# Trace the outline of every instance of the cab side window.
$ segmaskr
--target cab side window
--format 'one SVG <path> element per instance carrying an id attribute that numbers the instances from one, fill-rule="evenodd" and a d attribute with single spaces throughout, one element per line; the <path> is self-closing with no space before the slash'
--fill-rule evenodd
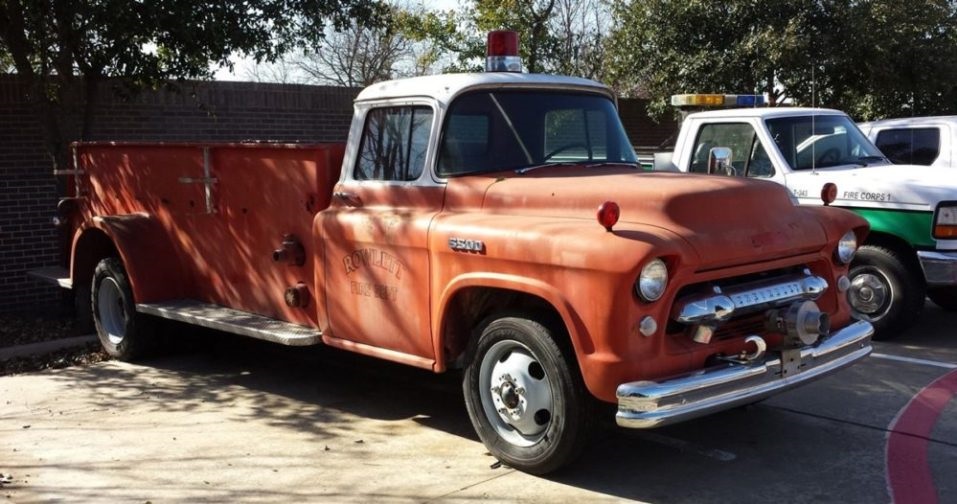
<path id="1" fill-rule="evenodd" d="M 877 136 L 875 144 L 880 150 L 885 155 L 895 164 L 907 164 L 930 165 L 938 158 L 940 151 L 940 130 L 936 128 L 900 128 L 880 131 Z"/>
<path id="2" fill-rule="evenodd" d="M 418 179 L 424 169 L 433 116 L 432 108 L 421 106 L 373 108 L 367 112 L 354 175 L 355 180 L 410 181 Z"/>
<path id="3" fill-rule="evenodd" d="M 711 149 L 715 147 L 729 147 L 732 151 L 732 165 L 734 169 L 734 175 L 752 177 L 770 177 L 775 173 L 767 152 L 759 140 L 755 131 L 751 125 L 746 123 L 719 123 L 717 124 L 705 124 L 700 128 L 695 143 L 689 171 L 695 173 L 707 173 L 708 167 L 708 157 Z"/>

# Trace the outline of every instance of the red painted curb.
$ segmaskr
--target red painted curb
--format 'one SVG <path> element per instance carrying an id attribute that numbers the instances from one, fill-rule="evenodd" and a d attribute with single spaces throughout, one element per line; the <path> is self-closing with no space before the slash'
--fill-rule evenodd
<path id="1" fill-rule="evenodd" d="M 952 371 L 936 380 L 917 393 L 899 413 L 889 427 L 890 432 L 887 439 L 886 456 L 887 483 L 892 502 L 899 504 L 936 504 L 939 500 L 927 456 L 929 442 L 928 440 L 941 413 L 946 406 L 957 394 L 957 371 Z"/>

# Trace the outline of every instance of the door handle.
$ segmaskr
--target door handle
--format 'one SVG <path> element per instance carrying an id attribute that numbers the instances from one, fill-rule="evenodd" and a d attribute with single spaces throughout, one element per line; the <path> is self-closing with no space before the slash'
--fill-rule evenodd
<path id="1" fill-rule="evenodd" d="M 362 202 L 360 197 L 356 194 L 351 192 L 343 191 L 337 191 L 333 193 L 334 197 L 341 201 L 348 206 L 357 207 L 362 206 Z"/>

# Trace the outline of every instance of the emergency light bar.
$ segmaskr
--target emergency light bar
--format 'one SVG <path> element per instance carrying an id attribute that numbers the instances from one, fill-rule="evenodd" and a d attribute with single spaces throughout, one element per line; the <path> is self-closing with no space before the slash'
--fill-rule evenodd
<path id="1" fill-rule="evenodd" d="M 671 105 L 678 107 L 754 107 L 763 106 L 765 103 L 763 95 L 710 94 L 682 94 L 671 96 Z"/>
<path id="2" fill-rule="evenodd" d="M 519 55 L 519 40 L 518 33 L 514 31 L 502 30 L 488 32 L 487 39 L 487 47 L 486 72 L 522 72 L 522 67 L 521 59 Z"/>

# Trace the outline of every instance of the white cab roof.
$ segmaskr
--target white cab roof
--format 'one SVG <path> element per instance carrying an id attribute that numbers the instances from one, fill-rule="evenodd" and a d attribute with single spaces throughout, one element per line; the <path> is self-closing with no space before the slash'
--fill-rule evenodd
<path id="1" fill-rule="evenodd" d="M 797 107 L 757 107 L 755 108 L 733 108 L 696 112 L 689 115 L 698 118 L 732 118 L 749 117 L 767 118 L 796 116 L 819 115 L 847 115 L 839 110 L 819 108 Z"/>
<path id="2" fill-rule="evenodd" d="M 376 100 L 417 97 L 433 98 L 446 105 L 458 94 L 471 88 L 491 88 L 507 86 L 511 89 L 521 87 L 537 88 L 576 89 L 602 93 L 614 99 L 613 93 L 604 85 L 588 79 L 575 77 L 535 74 L 503 72 L 489 72 L 485 73 L 462 73 L 417 77 L 380 82 L 370 85 L 360 92 L 356 102 Z"/>
<path id="3" fill-rule="evenodd" d="M 928 116 L 926 117 L 898 118 L 873 121 L 859 124 L 862 128 L 869 127 L 917 127 L 929 125 L 950 124 L 957 125 L 957 116 Z"/>

